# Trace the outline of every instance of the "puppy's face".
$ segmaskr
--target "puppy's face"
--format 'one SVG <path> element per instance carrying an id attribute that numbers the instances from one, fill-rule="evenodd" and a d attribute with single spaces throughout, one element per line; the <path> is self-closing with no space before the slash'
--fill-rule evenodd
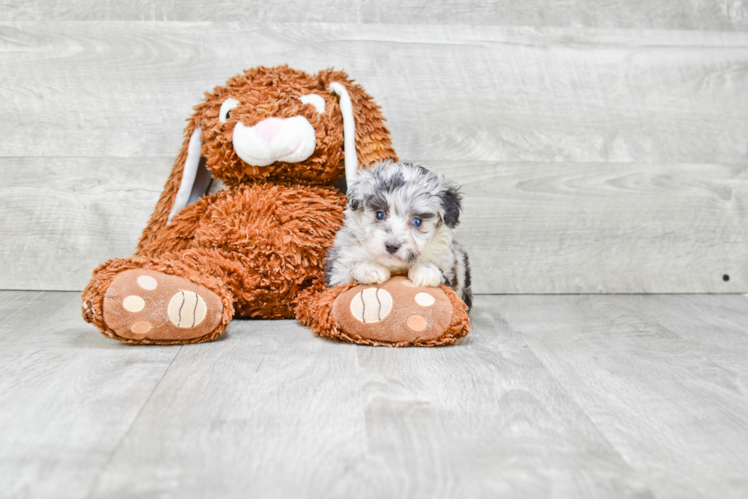
<path id="1" fill-rule="evenodd" d="M 408 164 L 398 164 L 386 162 L 362 171 L 349 189 L 349 209 L 358 220 L 358 231 L 363 233 L 361 238 L 366 249 L 381 264 L 389 268 L 402 268 L 411 266 L 427 253 L 432 245 L 449 244 L 449 238 L 439 238 L 447 230 L 455 227 L 459 223 L 460 197 L 456 185 L 420 166 Z"/>

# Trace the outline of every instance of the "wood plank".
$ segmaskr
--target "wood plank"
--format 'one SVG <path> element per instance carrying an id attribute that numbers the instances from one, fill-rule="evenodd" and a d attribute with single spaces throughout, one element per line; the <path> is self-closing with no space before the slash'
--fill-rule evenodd
<path id="1" fill-rule="evenodd" d="M 693 338 L 696 334 L 702 338 L 715 334 L 715 330 L 705 328 L 684 337 L 682 325 L 672 329 L 651 321 L 649 314 L 641 314 L 636 307 L 647 299 L 634 296 L 496 296 L 497 308 L 569 394 L 580 406 L 630 466 L 638 471 L 657 497 L 743 497 L 748 491 L 748 434 L 748 400 L 744 383 L 733 368 L 713 361 L 715 343 L 707 349 Z M 693 322 L 703 313 L 712 318 L 725 310 L 708 306 L 721 300 L 711 298 L 696 311 L 692 308 L 696 298 L 674 297 L 659 303 L 670 317 L 677 314 Z M 742 297 L 740 301 L 731 300 L 727 308 L 735 318 L 743 318 L 748 301 Z M 744 349 L 744 345 L 724 345 L 720 351 Z"/>
<path id="2" fill-rule="evenodd" d="M 119 158 L 0 158 L 0 169 L 3 173 L 3 182 L 0 186 L 0 231 L 4 236 L 0 259 L 3 271 L 0 275 L 0 289 L 81 290 L 88 281 L 94 268 L 107 259 L 131 255 L 154 207 L 173 162 L 166 158 L 123 159 Z"/>
<path id="3" fill-rule="evenodd" d="M 748 303 L 745 295 L 672 295 L 632 296 L 630 303 L 631 310 L 636 312 L 648 321 L 674 332 L 686 342 L 693 345 L 693 349 L 704 353 L 709 360 L 727 373 L 731 373 L 731 377 L 737 386 L 748 387 L 748 366 L 745 355 L 748 350 L 748 335 L 745 330 L 748 323 Z M 683 314 L 683 309 L 688 309 L 690 314 Z"/>
<path id="4" fill-rule="evenodd" d="M 185 346 L 92 491 L 92 496 L 269 496 L 278 497 L 567 496 L 648 496 L 649 492 L 515 334 L 490 307 L 491 297 L 479 297 L 474 316 L 475 331 L 461 347 L 441 349 L 394 349 L 359 347 L 314 338 L 308 330 L 288 321 L 234 321 L 223 341 L 208 345 Z"/>
<path id="5" fill-rule="evenodd" d="M 184 121 L 204 92 L 245 67 L 286 63 L 312 72 L 331 66 L 345 69 L 375 96 L 389 119 L 395 146 L 404 158 L 451 160 L 689 163 L 744 163 L 748 154 L 744 139 L 748 133 L 748 73 L 738 69 L 748 64 L 748 33 L 467 26 L 420 26 L 336 24 L 147 23 L 103 22 L 3 23 L 0 27 L 0 98 L 4 104 L 0 112 L 0 156 L 92 156 L 97 157 L 174 156 L 181 142 Z"/>
<path id="6" fill-rule="evenodd" d="M 628 466 L 529 349 L 521 336 L 506 323 L 495 306 L 495 297 L 478 296 L 471 314 L 473 331 L 459 346 L 440 349 L 359 349 L 360 377 L 367 425 L 368 454 L 341 483 L 334 496 L 409 497 L 535 498 L 550 497 L 650 497 L 652 491 Z M 356 484 L 364 484 L 365 490 L 354 489 Z"/>
<path id="7" fill-rule="evenodd" d="M 81 320 L 79 293 L 42 292 L 0 292 L 0 365 L 3 373 L 0 382 L 0 494 L 4 497 L 83 497 L 87 495 L 97 475 L 115 451 L 180 348 L 136 348 L 107 339 Z"/>
<path id="8" fill-rule="evenodd" d="M 462 222 L 456 233 L 471 257 L 476 293 L 629 293 L 748 292 L 748 218 L 743 201 L 748 199 L 748 168 L 744 165 L 690 165 L 603 164 L 548 163 L 544 164 L 505 163 L 432 162 L 434 169 L 461 183 L 465 198 Z"/>
<path id="9" fill-rule="evenodd" d="M 748 170 L 742 165 L 681 165 L 455 162 L 427 162 L 431 167 L 462 184 L 465 197 L 464 217 L 456 235 L 472 257 L 475 293 L 586 293 L 733 292 L 748 291 L 748 225 L 743 201 L 748 195 Z M 83 289 L 94 267 L 109 258 L 130 256 L 170 169 L 171 159 L 0 158 L 0 169 L 6 173 L 0 192 L 7 215 L 0 217 L 0 230 L 6 237 L 0 257 L 0 288 L 70 290 Z M 49 248 L 55 249 L 54 258 L 49 258 Z"/>
<path id="10" fill-rule="evenodd" d="M 539 0 L 518 3 L 508 0 L 496 0 L 489 2 L 451 0 L 436 2 L 426 2 L 422 0 L 321 0 L 312 4 L 302 0 L 266 2 L 259 0 L 223 0 L 219 5 L 199 1 L 111 0 L 105 3 L 88 0 L 63 1 L 57 0 L 0 0 L 0 21 L 45 21 L 51 18 L 70 21 L 229 21 L 248 19 L 257 22 L 304 22 L 417 24 L 561 26 L 599 28 L 632 28 L 731 31 L 748 28 L 745 2 L 715 2 L 711 0 L 661 0 L 654 2 L 643 0 L 626 1 L 618 0 L 558 0 L 550 3 Z"/>
<path id="11" fill-rule="evenodd" d="M 355 345 L 339 344 L 314 337 L 309 330 L 292 321 L 233 321 L 223 339 L 214 343 L 184 347 L 91 492 L 94 497 L 124 496 L 131 497 L 191 496 L 200 497 L 249 496 L 326 497 L 366 452 L 366 428 L 361 403 Z"/>

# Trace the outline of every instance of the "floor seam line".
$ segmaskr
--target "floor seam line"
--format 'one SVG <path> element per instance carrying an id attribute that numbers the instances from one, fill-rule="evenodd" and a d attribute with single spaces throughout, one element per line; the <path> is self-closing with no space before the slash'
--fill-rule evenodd
<path id="1" fill-rule="evenodd" d="M 619 458 L 647 487 L 647 493 L 651 494 L 653 498 L 658 498 L 655 493 L 652 485 L 648 479 L 639 468 L 635 467 L 610 439 L 608 435 L 603 431 L 595 420 L 571 392 L 563 382 L 557 378 L 554 372 L 543 362 L 530 344 L 528 343 L 528 348 L 551 377 L 563 393 L 578 409 L 582 413 L 597 432 L 602 440 L 610 446 L 610 448 Z"/>
<path id="2" fill-rule="evenodd" d="M 629 469 L 636 474 L 647 487 L 647 493 L 651 494 L 653 498 L 657 498 L 655 494 L 654 489 L 647 479 L 624 455 L 603 431 L 594 419 L 560 379 L 556 375 L 552 369 L 547 365 L 526 338 L 526 334 L 519 330 L 514 328 L 508 318 L 497 312 L 498 315 L 517 336 L 521 339 L 523 343 L 546 372 L 570 402 L 574 404 L 598 433 L 600 437 Z"/>
<path id="3" fill-rule="evenodd" d="M 86 495 L 86 498 L 90 498 L 101 476 L 111 462 L 113 458 L 121 447 L 124 441 L 131 431 L 135 424 L 139 419 L 144 409 L 148 404 L 176 359 L 179 355 L 184 346 L 181 344 L 178 350 L 154 386 L 151 392 L 148 396 L 117 444 L 110 453 L 105 462 L 99 470 L 91 484 L 90 488 Z"/>

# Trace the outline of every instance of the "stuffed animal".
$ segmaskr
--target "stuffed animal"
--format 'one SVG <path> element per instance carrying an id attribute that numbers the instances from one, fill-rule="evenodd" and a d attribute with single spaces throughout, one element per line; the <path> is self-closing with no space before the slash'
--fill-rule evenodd
<path id="1" fill-rule="evenodd" d="M 325 70 L 313 75 L 284 66 L 252 68 L 207 93 L 189 121 L 181 150 L 133 257 L 110 260 L 96 268 L 82 296 L 83 318 L 111 338 L 138 344 L 196 343 L 219 338 L 233 317 L 297 318 L 319 335 L 352 342 L 379 345 L 435 345 L 456 342 L 470 330 L 464 305 L 449 288 L 410 288 L 403 278 L 394 278 L 383 285 L 366 286 L 354 284 L 328 289 L 323 282 L 323 262 L 342 221 L 346 198 L 335 186 L 342 176 L 355 177 L 358 166 L 396 157 L 378 105 L 342 71 Z M 380 310 L 372 317 L 372 294 Z M 431 299 L 416 301 L 425 292 Z"/>

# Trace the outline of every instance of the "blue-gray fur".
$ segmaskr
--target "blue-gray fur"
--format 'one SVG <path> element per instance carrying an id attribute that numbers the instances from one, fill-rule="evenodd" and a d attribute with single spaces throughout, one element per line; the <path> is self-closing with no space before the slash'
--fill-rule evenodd
<path id="1" fill-rule="evenodd" d="M 420 165 L 405 163 L 382 162 L 367 168 L 361 168 L 357 177 L 348 188 L 348 204 L 344 226 L 339 232 L 329 253 L 325 267 L 327 284 L 334 286 L 352 281 L 367 283 L 380 283 L 389 279 L 391 271 L 409 270 L 409 279 L 423 286 L 435 286 L 441 282 L 451 286 L 469 306 L 472 301 L 470 270 L 467 255 L 453 238 L 451 230 L 459 224 L 462 197 L 456 184 Z M 414 226 L 412 220 L 419 217 L 422 221 L 421 226 Z M 376 220 L 376 212 L 385 212 L 382 220 Z M 386 251 L 387 244 L 398 249 L 391 253 Z"/>

